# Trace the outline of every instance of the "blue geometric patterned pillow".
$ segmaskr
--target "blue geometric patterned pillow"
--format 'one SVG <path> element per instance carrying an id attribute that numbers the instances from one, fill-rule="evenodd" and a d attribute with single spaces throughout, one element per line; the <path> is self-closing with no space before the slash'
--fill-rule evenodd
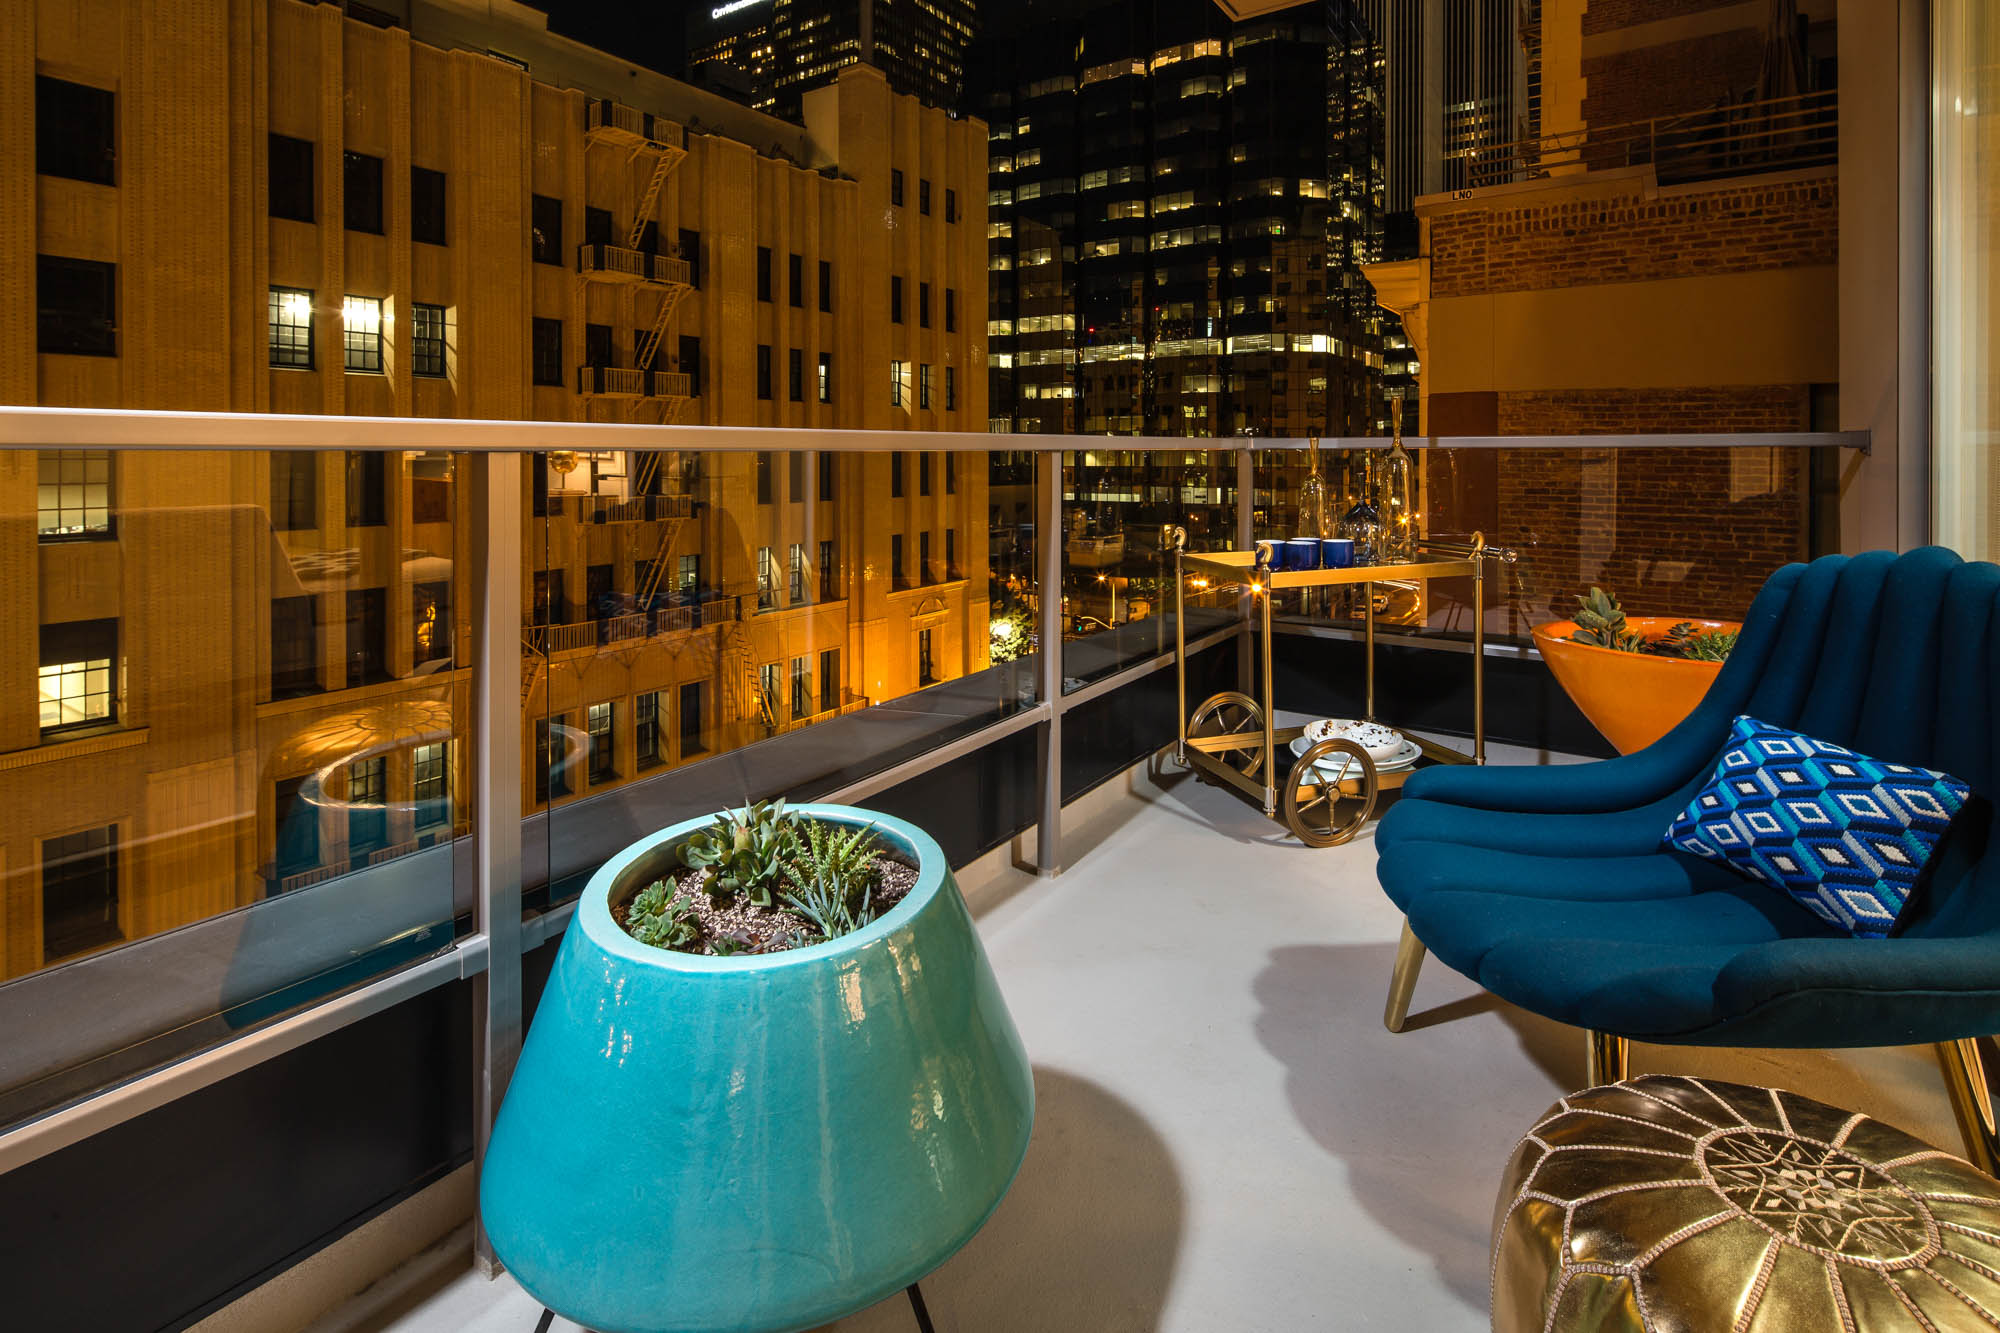
<path id="1" fill-rule="evenodd" d="M 1856 937 L 1881 938 L 1892 930 L 1938 841 L 1970 793 L 1965 783 L 1939 772 L 1880 760 L 1746 716 L 1737 717 L 1712 777 L 1662 836 L 1666 846 L 1719 862 L 1739 874 L 1786 891 L 1799 904 Z"/>

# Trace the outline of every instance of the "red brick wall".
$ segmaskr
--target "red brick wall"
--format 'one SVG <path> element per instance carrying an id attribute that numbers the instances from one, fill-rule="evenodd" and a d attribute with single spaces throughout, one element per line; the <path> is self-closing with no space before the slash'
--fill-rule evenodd
<path id="1" fill-rule="evenodd" d="M 1738 4 L 1741 0 L 1588 0 L 1581 21 L 1582 33 L 1588 36 L 1660 20 L 1686 16 Z"/>
<path id="2" fill-rule="evenodd" d="M 1573 201 L 1497 211 L 1475 210 L 1438 215 L 1431 222 L 1432 298 L 1696 276 L 1838 262 L 1838 207 L 1836 178 L 1829 176 L 1788 182 L 1741 185 L 1656 197 Z"/>
<path id="3" fill-rule="evenodd" d="M 1739 100 L 1754 90 L 1762 59 L 1763 39 L 1758 29 L 1746 28 L 1600 56 L 1586 56 L 1581 64 L 1586 86 L 1582 109 L 1585 122 L 1594 129 L 1714 107 L 1733 98 Z"/>

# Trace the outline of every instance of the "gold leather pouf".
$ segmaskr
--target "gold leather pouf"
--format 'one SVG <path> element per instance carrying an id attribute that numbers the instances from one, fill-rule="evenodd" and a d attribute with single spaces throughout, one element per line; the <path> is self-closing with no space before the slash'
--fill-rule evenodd
<path id="1" fill-rule="evenodd" d="M 1678 1077 L 1650 1076 L 1571 1094 L 1552 1107 L 1517 1147 L 1502 1183 L 1495 1217 L 1491 1323 L 1496 1333 L 1789 1333 L 2000 1329 L 2000 1184 L 1962 1160 L 1879 1122 L 1786 1092 Z"/>

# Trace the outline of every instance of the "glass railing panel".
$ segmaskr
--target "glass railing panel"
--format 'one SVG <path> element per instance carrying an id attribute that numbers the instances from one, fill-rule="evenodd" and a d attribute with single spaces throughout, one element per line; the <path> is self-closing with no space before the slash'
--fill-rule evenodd
<path id="1" fill-rule="evenodd" d="M 469 597 L 457 459 L 430 452 L 22 451 L 0 453 L 0 502 L 11 521 L 5 659 L 16 664 L 0 710 L 0 863 L 6 888 L 0 1058 L 0 1124 L 13 1121 L 231 1036 L 260 1021 L 450 946 L 456 911 L 454 838 L 468 833 Z"/>
<path id="2" fill-rule="evenodd" d="M 1063 578 L 1064 673 L 1066 693 L 1175 648 L 1175 559 L 1167 534 L 1176 525 L 1186 530 L 1188 551 L 1222 550 L 1236 545 L 1237 455 L 1234 450 L 1187 448 L 1119 448 L 1117 439 L 1106 439 L 1102 447 L 1063 454 Z M 1189 578 L 1181 586 L 1189 638 L 1235 620 L 1236 594 Z"/>
<path id="3" fill-rule="evenodd" d="M 1002 468 L 997 486 L 986 454 L 923 449 L 924 436 L 909 434 L 904 449 L 545 455 L 531 457 L 523 647 L 528 875 L 561 901 L 616 847 L 663 824 L 748 799 L 822 795 L 1034 704 L 1033 469 Z"/>

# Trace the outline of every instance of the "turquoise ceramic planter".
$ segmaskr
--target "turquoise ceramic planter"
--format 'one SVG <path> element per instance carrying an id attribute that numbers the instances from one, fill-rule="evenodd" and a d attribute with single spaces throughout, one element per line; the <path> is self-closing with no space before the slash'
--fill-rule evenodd
<path id="1" fill-rule="evenodd" d="M 610 910 L 678 863 L 677 846 L 707 819 L 680 824 L 628 847 L 594 875 L 579 901 L 496 1123 L 481 1175 L 481 1214 L 496 1254 L 531 1294 L 561 1315 L 603 1333 L 695 1333 L 806 1329 L 870 1305 L 931 1271 L 976 1232 L 1006 1192 L 1026 1151 L 1034 1107 L 1029 1063 L 939 846 L 914 825 L 845 806 L 806 806 L 812 817 L 869 825 L 920 870 L 913 892 L 868 928 L 828 943 L 768 956 L 702 957 L 645 947 L 616 926 Z"/>

